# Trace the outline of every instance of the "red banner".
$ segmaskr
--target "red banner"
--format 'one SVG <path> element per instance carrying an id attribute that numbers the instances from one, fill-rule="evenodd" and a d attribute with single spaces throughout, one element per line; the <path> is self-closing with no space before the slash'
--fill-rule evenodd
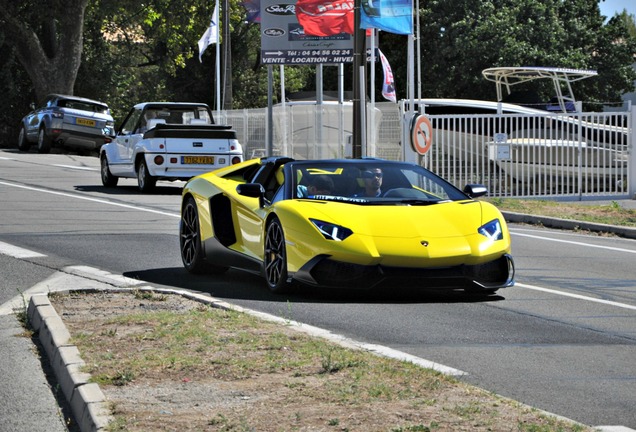
<path id="1" fill-rule="evenodd" d="M 296 7 L 296 14 L 298 21 L 304 29 L 305 34 L 316 36 L 329 36 L 343 33 L 354 34 L 354 0 L 336 0 L 332 1 L 324 0 L 298 0 Z"/>

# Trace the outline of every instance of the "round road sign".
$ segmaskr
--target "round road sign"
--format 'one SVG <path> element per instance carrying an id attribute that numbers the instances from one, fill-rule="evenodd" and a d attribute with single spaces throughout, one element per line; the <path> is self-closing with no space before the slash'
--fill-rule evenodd
<path id="1" fill-rule="evenodd" d="M 423 155 L 429 151 L 432 143 L 432 126 L 427 116 L 419 115 L 413 118 L 411 130 L 411 143 L 413 148 L 418 154 Z"/>

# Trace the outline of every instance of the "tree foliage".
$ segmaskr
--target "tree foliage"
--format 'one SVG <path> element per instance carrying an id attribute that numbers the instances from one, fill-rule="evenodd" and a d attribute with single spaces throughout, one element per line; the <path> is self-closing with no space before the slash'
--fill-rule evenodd
<path id="1" fill-rule="evenodd" d="M 621 94 L 632 90 L 636 74 L 632 66 L 636 52 L 636 39 L 627 30 L 623 20 L 613 18 L 604 25 L 597 0 L 429 0 L 420 10 L 422 59 L 422 96 L 427 97 L 442 97 L 484 99 L 492 100 L 496 98 L 494 85 L 482 78 L 481 71 L 486 68 L 501 66 L 543 66 L 588 69 L 597 69 L 599 77 L 577 83 L 576 93 L 579 98 L 595 104 L 587 107 L 599 109 L 599 102 L 619 102 Z M 406 83 L 407 72 L 405 40 L 403 36 L 384 34 L 382 41 L 383 50 L 391 63 L 396 79 Z M 537 84 L 536 90 L 547 100 L 551 95 L 551 85 Z M 397 82 L 399 97 L 406 97 L 406 86 Z"/>

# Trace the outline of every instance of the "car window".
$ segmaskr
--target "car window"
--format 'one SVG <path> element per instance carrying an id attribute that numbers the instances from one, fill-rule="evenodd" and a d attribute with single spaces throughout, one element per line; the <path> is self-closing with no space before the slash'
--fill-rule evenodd
<path id="1" fill-rule="evenodd" d="M 141 115 L 141 110 L 136 109 L 131 112 L 122 125 L 120 130 L 120 134 L 124 135 L 128 135 L 132 134 L 135 129 L 138 125 Z"/>
<path id="2" fill-rule="evenodd" d="M 85 111 L 105 114 L 108 112 L 108 108 L 106 106 L 92 103 L 84 101 L 72 100 L 59 100 L 57 105 L 60 107 Z"/>

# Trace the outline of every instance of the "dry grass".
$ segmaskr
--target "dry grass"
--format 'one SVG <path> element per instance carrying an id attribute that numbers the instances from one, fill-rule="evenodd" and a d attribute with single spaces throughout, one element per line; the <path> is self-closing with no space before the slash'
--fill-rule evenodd
<path id="1" fill-rule="evenodd" d="M 110 402 L 115 420 L 110 426 L 110 431 L 163 431 L 167 430 L 246 431 L 525 431 L 586 431 L 591 429 L 564 421 L 461 382 L 451 377 L 404 362 L 382 358 L 366 352 L 351 350 L 298 332 L 291 327 L 262 321 L 246 314 L 213 308 L 175 295 L 156 295 L 128 293 L 73 293 L 52 296 L 51 302 L 62 318 L 87 365 L 86 369 L 100 386 Z"/>

